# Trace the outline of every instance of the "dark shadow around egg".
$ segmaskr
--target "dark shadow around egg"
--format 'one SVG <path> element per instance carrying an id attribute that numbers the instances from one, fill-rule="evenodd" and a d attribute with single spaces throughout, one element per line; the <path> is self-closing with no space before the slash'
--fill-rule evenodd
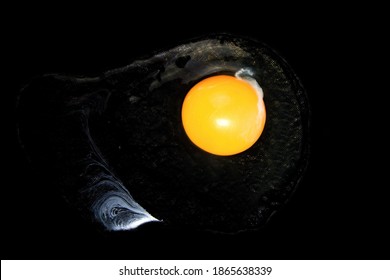
<path id="1" fill-rule="evenodd" d="M 90 220 L 107 230 L 128 230 L 148 222 L 158 221 L 170 225 L 225 232 L 235 232 L 259 228 L 265 225 L 272 214 L 283 206 L 291 196 L 303 175 L 308 159 L 309 108 L 305 92 L 298 78 L 285 61 L 267 45 L 248 39 L 223 34 L 199 38 L 141 60 L 137 60 L 125 67 L 105 72 L 100 77 L 88 78 L 52 74 L 34 79 L 22 90 L 19 105 L 19 130 L 21 142 L 35 166 L 53 174 L 53 186 L 61 190 L 69 204 Z M 265 128 L 261 137 L 251 148 L 239 154 L 231 156 L 216 156 L 199 149 L 188 138 L 183 128 L 181 117 L 182 103 L 190 88 L 205 77 L 221 74 L 233 75 L 242 68 L 250 71 L 263 90 L 267 116 Z"/>

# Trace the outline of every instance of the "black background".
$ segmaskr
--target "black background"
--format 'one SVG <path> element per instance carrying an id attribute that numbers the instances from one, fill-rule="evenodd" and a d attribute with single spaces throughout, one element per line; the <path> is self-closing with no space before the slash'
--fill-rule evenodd
<path id="1" fill-rule="evenodd" d="M 158 16 L 151 15 L 160 9 L 152 4 L 141 8 L 132 8 L 121 14 L 95 14 L 91 11 L 71 13 L 60 10 L 37 13 L 17 13 L 13 19 L 13 27 L 6 31 L 5 50 L 6 72 L 4 78 L 6 103 L 5 118 L 11 141 L 5 148 L 5 174 L 2 181 L 2 259 L 214 259 L 389 259 L 389 207 L 386 195 L 388 184 L 384 175 L 388 166 L 385 148 L 380 148 L 385 142 L 383 131 L 389 127 L 380 123 L 385 117 L 383 89 L 377 86 L 381 81 L 377 66 L 371 65 L 380 51 L 380 24 L 375 21 L 368 25 L 364 17 L 351 7 L 303 10 L 299 13 L 284 7 L 287 12 L 281 14 L 280 9 L 260 10 L 243 6 L 227 13 L 219 10 L 200 9 L 189 13 L 194 7 L 190 5 L 181 12 L 160 11 Z M 223 235 L 150 225 L 144 226 L 133 232 L 115 233 L 97 232 L 87 225 L 58 198 L 51 197 L 49 192 L 42 196 L 40 190 L 50 190 L 50 174 L 31 169 L 17 143 L 15 109 L 16 95 L 21 86 L 33 77 L 46 73 L 62 73 L 91 76 L 131 63 L 135 58 L 172 47 L 185 40 L 215 32 L 224 32 L 252 37 L 266 43 L 280 53 L 297 73 L 306 89 L 311 106 L 311 159 L 306 175 L 289 204 L 278 214 L 263 231 L 231 235 Z"/>

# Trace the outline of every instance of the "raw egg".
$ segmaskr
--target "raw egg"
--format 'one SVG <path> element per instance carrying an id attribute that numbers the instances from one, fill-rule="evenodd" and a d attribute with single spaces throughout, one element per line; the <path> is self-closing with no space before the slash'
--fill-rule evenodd
<path id="1" fill-rule="evenodd" d="M 169 228 L 176 229 L 183 226 L 187 229 L 234 234 L 240 232 L 263 229 L 273 215 L 289 201 L 307 168 L 309 156 L 309 105 L 305 90 L 297 76 L 285 60 L 269 46 L 258 41 L 226 34 L 211 34 L 203 37 L 194 38 L 168 49 L 143 55 L 124 67 L 109 70 L 93 77 L 52 74 L 34 78 L 22 88 L 18 97 L 18 134 L 21 147 L 37 170 L 50 175 L 37 178 L 36 185 L 41 185 L 39 179 L 44 179 L 46 187 L 31 192 L 34 205 L 46 205 L 48 199 L 59 200 L 52 194 L 61 193 L 69 204 L 64 210 L 78 211 L 88 224 L 97 226 L 98 232 L 107 229 L 107 236 L 117 237 L 112 231 L 131 230 L 145 223 L 160 221 Z M 48 212 L 54 213 L 47 225 L 61 223 L 61 216 L 56 216 L 57 210 L 45 207 L 45 213 L 37 213 L 40 217 Z M 144 227 L 147 232 L 159 231 L 160 227 Z M 77 223 L 68 223 L 71 228 L 81 224 Z"/>
<path id="2" fill-rule="evenodd" d="M 218 75 L 204 79 L 191 88 L 184 100 L 182 108 L 182 120 L 185 131 L 191 141 L 197 146 L 205 151 L 215 155 L 226 156 L 237 154 L 249 149 L 259 138 L 264 128 L 266 117 L 265 106 L 263 100 L 263 93 L 261 88 L 254 78 L 242 78 L 238 75 L 234 76 L 224 75 Z"/>

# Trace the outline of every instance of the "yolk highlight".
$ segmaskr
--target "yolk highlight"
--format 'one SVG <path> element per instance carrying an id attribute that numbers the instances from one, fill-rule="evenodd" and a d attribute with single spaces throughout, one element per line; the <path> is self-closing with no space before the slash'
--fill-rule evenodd
<path id="1" fill-rule="evenodd" d="M 200 148 L 212 154 L 225 156 L 232 155 L 245 151 L 253 145 L 259 138 L 264 128 L 266 116 L 264 103 L 260 92 L 247 81 L 232 76 L 222 75 L 207 78 L 201 81 L 190 90 L 185 98 L 182 108 L 182 120 L 185 131 L 192 142 Z"/>

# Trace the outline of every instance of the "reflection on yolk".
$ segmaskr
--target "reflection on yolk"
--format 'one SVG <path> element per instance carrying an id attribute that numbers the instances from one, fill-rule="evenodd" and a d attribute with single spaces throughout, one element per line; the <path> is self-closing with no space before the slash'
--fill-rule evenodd
<path id="1" fill-rule="evenodd" d="M 233 155 L 244 151 L 251 147 L 259 138 L 264 128 L 266 116 L 264 103 L 262 96 L 262 91 L 254 79 L 247 80 L 225 75 L 220 75 L 207 78 L 201 81 L 190 90 L 184 100 L 182 110 L 182 119 L 184 128 L 191 141 L 200 148 L 212 154 L 225 156 L 229 155 Z"/>

